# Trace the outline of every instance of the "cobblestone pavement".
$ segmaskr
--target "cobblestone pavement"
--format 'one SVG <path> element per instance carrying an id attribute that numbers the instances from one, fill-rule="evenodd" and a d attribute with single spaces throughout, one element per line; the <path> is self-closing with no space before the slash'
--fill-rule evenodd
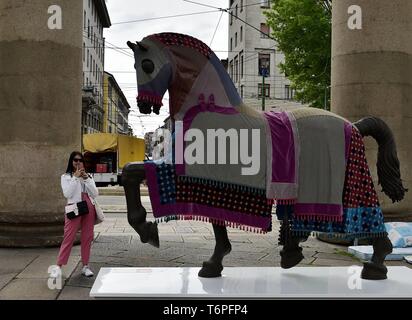
<path id="1" fill-rule="evenodd" d="M 103 207 L 112 211 L 106 213 L 106 220 L 101 224 L 95 227 L 95 236 L 90 263 L 91 268 L 95 271 L 96 275 L 101 267 L 200 267 L 203 261 L 208 259 L 212 253 L 215 243 L 211 224 L 194 221 L 173 221 L 159 224 L 160 249 L 141 243 L 138 236 L 128 224 L 124 204 L 120 198 L 114 206 L 114 199 L 101 197 L 101 203 Z M 0 299 L 89 299 L 89 293 L 95 278 L 86 278 L 81 276 L 80 246 L 74 246 L 68 265 L 63 268 L 63 290 L 50 290 L 47 285 L 48 273 L 48 266 L 55 264 L 58 248 L 12 249 L 0 249 Z M 224 260 L 224 266 L 263 266 L 268 267 L 279 266 L 280 260 L 279 253 L 280 249 L 277 244 L 278 236 L 278 222 L 274 219 L 272 232 L 266 235 L 261 235 L 230 228 L 228 228 L 229 237 L 232 244 L 232 252 Z M 361 265 L 361 261 L 348 254 L 346 247 L 322 242 L 312 237 L 303 244 L 305 258 L 299 266 L 340 266 Z M 148 198 L 143 196 L 143 203 L 149 212 L 148 219 L 153 219 Z M 387 262 L 387 265 L 399 265 L 412 266 L 403 262 Z"/>

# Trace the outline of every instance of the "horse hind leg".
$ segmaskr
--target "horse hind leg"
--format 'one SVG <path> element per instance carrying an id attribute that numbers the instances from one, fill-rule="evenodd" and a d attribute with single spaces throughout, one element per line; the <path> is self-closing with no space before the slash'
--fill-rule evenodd
<path id="1" fill-rule="evenodd" d="M 299 246 L 299 243 L 306 240 L 308 236 L 304 237 L 297 237 L 292 235 L 291 233 L 289 220 L 290 212 L 288 212 L 288 208 L 279 206 L 277 210 L 281 211 L 280 214 L 283 215 L 283 219 L 281 223 L 279 239 L 279 244 L 284 246 L 280 252 L 281 260 L 280 264 L 283 269 L 288 269 L 293 267 L 300 263 L 304 258 L 303 253 L 302 255 L 303 248 Z"/>
<path id="2" fill-rule="evenodd" d="M 288 269 L 293 267 L 300 263 L 304 258 L 303 254 L 302 253 L 303 248 L 299 246 L 299 243 L 305 239 L 296 237 L 291 237 L 283 246 L 282 250 L 280 251 L 281 259 L 281 267 L 284 269 Z"/>
<path id="3" fill-rule="evenodd" d="M 127 207 L 127 214 L 128 222 L 139 235 L 142 242 L 144 243 L 148 243 L 158 248 L 159 246 L 159 241 L 157 223 L 149 222 L 146 221 L 146 217 L 147 213 L 141 202 L 140 195 L 140 183 L 144 180 L 145 176 L 144 163 L 133 162 L 126 165 L 123 170 L 121 180 L 125 192 Z"/>
<path id="4" fill-rule="evenodd" d="M 380 238 L 372 239 L 373 253 L 371 261 L 365 262 L 362 270 L 361 277 L 362 279 L 373 280 L 380 280 L 387 279 L 387 269 L 385 265 L 384 266 L 385 257 L 392 252 L 393 247 L 391 242 L 387 236 Z"/>
<path id="5" fill-rule="evenodd" d="M 204 261 L 201 269 L 198 274 L 199 277 L 210 278 L 216 277 L 220 277 L 223 269 L 222 263 L 224 256 L 228 255 L 231 251 L 231 246 L 230 242 L 228 238 L 226 226 L 216 224 L 212 224 L 215 236 L 216 243 L 213 255 L 212 255 L 208 261 Z"/>

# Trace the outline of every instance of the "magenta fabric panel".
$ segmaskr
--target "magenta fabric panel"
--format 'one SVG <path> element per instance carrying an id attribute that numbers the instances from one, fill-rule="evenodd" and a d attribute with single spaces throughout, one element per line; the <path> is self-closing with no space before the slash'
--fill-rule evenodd
<path id="1" fill-rule="evenodd" d="M 287 183 L 296 183 L 296 174 L 295 170 L 296 164 L 295 146 L 293 130 L 288 116 L 286 112 L 276 112 L 272 111 L 270 112 L 265 112 L 264 114 L 269 124 L 272 141 L 272 182 Z"/>
<path id="2" fill-rule="evenodd" d="M 343 211 L 343 206 L 338 204 L 314 204 L 296 203 L 294 206 L 294 213 L 296 219 L 307 219 L 316 218 L 320 220 L 335 221 L 342 221 Z"/>
<path id="3" fill-rule="evenodd" d="M 345 136 L 345 162 L 347 162 L 349 155 L 350 146 L 351 142 L 352 129 L 353 125 L 349 122 L 345 122 L 344 126 Z"/>

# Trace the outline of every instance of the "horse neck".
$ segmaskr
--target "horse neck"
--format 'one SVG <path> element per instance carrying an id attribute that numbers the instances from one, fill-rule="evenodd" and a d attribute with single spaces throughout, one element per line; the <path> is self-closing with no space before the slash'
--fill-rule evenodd
<path id="1" fill-rule="evenodd" d="M 194 106 L 198 105 L 199 97 L 202 93 L 204 95 L 207 103 L 209 96 L 214 95 L 215 104 L 226 107 L 238 107 L 243 104 L 241 99 L 233 83 L 224 67 L 216 55 L 212 54 L 209 60 L 200 62 L 196 58 L 191 60 L 190 57 L 180 54 L 176 59 L 177 69 L 174 80 L 169 89 L 169 100 L 171 115 L 177 120 L 183 118 L 188 109 Z M 191 81 L 186 80 L 191 78 Z"/>

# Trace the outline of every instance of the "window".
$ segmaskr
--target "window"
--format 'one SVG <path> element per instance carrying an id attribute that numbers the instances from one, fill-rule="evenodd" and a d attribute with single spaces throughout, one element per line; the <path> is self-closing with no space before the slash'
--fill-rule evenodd
<path id="1" fill-rule="evenodd" d="M 230 25 L 232 25 L 233 21 L 233 10 L 231 10 L 229 11 L 230 15 L 229 22 L 230 20 Z"/>
<path id="2" fill-rule="evenodd" d="M 91 0 L 88 0 L 88 6 L 90 9 Z"/>
<path id="3" fill-rule="evenodd" d="M 234 39 L 230 38 L 230 51 L 234 50 L 233 49 L 233 40 Z"/>
<path id="4" fill-rule="evenodd" d="M 84 21 L 83 27 L 84 25 L 84 30 L 86 30 L 86 12 L 84 9 L 84 18 L 83 23 Z"/>
<path id="5" fill-rule="evenodd" d="M 244 59 L 243 50 L 242 50 L 239 55 L 240 65 L 240 78 L 243 79 L 244 69 Z"/>
<path id="6" fill-rule="evenodd" d="M 233 80 L 233 60 L 231 60 L 229 64 L 229 74 L 232 80 Z"/>
<path id="7" fill-rule="evenodd" d="M 269 26 L 268 27 L 265 23 L 261 23 L 260 25 L 260 29 L 261 33 L 260 34 L 260 38 L 269 38 L 270 31 Z"/>
<path id="8" fill-rule="evenodd" d="M 270 74 L 270 54 L 265 54 L 259 53 L 258 62 L 258 75 L 263 76 L 261 75 L 266 74 L 266 76 L 269 76 Z"/>
<path id="9" fill-rule="evenodd" d="M 87 67 L 89 67 L 89 49 L 87 49 Z"/>
<path id="10" fill-rule="evenodd" d="M 240 12 L 244 11 L 243 10 L 243 0 L 241 0 L 240 3 Z"/>
<path id="11" fill-rule="evenodd" d="M 88 38 L 90 38 L 90 21 L 88 18 Z"/>
<path id="12" fill-rule="evenodd" d="M 235 49 L 237 46 L 237 40 L 238 36 L 236 31 L 235 36 Z"/>
<path id="13" fill-rule="evenodd" d="M 239 78 L 238 60 L 238 59 L 237 55 L 234 59 L 234 81 L 237 82 L 238 82 Z"/>
<path id="14" fill-rule="evenodd" d="M 85 44 L 83 41 L 83 62 L 85 62 L 86 51 Z"/>
<path id="15" fill-rule="evenodd" d="M 242 100 L 244 96 L 244 85 L 241 85 L 240 88 L 240 93 Z"/>
<path id="16" fill-rule="evenodd" d="M 270 84 L 265 84 L 265 97 L 270 97 Z M 262 87 L 263 87 L 262 83 L 259 83 L 258 86 L 258 96 L 259 98 L 262 97 Z"/>
<path id="17" fill-rule="evenodd" d="M 285 85 L 285 99 L 288 100 L 293 100 L 294 96 L 294 89 L 290 88 L 290 85 Z"/>
<path id="18" fill-rule="evenodd" d="M 236 5 L 235 8 L 235 17 L 238 17 L 238 5 Z"/>
<path id="19" fill-rule="evenodd" d="M 240 42 L 244 41 L 243 40 L 243 26 L 241 26 L 240 29 Z"/>
<path id="20" fill-rule="evenodd" d="M 270 6 L 270 0 L 261 0 L 261 4 L 260 6 L 264 8 L 269 8 Z"/>

